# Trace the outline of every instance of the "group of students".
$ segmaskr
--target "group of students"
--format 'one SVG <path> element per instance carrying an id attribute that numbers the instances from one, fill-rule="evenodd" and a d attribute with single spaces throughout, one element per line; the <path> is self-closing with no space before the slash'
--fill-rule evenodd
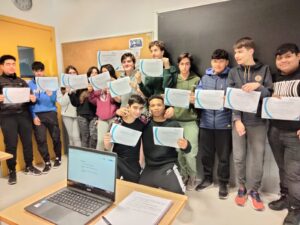
<path id="1" fill-rule="evenodd" d="M 272 79 L 269 67 L 255 60 L 253 56 L 255 49 L 254 42 L 249 36 L 238 40 L 234 45 L 234 57 L 238 65 L 229 69 L 229 55 L 224 49 L 218 49 L 213 52 L 211 59 L 211 66 L 201 78 L 191 71 L 193 60 L 189 53 L 183 53 L 178 58 L 178 69 L 170 63 L 169 59 L 164 57 L 165 49 L 164 43 L 160 41 L 150 42 L 149 49 L 153 59 L 162 59 L 164 68 L 162 77 L 146 77 L 142 79 L 141 73 L 135 68 L 136 58 L 130 53 L 125 53 L 120 60 L 124 70 L 120 77 L 128 76 L 131 80 L 132 92 L 122 96 L 112 98 L 108 89 L 94 91 L 91 85 L 86 89 L 76 91 L 66 87 L 59 92 L 37 92 L 34 79 L 28 83 L 32 91 L 29 103 L 15 104 L 3 104 L 4 98 L 2 92 L 3 87 L 27 87 L 26 82 L 15 75 L 15 58 L 7 55 L 1 57 L 0 63 L 3 73 L 0 79 L 0 116 L 6 151 L 14 155 L 13 159 L 7 160 L 9 171 L 9 184 L 17 182 L 15 172 L 17 136 L 21 138 L 26 166 L 25 171 L 37 175 L 42 173 L 32 165 L 32 149 L 31 136 L 32 123 L 39 150 L 45 162 L 45 167 L 42 172 L 48 172 L 51 167 L 46 141 L 45 131 L 47 127 L 50 132 L 56 156 L 53 167 L 59 166 L 61 162 L 61 145 L 55 105 L 56 99 L 62 106 L 61 112 L 71 145 L 110 150 L 118 153 L 118 176 L 126 180 L 164 189 L 183 194 L 185 189 L 201 191 L 213 183 L 213 171 L 216 152 L 219 158 L 217 173 L 219 184 L 219 199 L 228 198 L 228 183 L 230 175 L 230 156 L 232 152 L 235 170 L 239 187 L 235 200 L 237 205 L 244 206 L 249 196 L 254 209 L 261 211 L 265 208 L 259 194 L 262 179 L 266 139 L 268 139 L 279 170 L 281 198 L 268 204 L 272 210 L 289 209 L 283 224 L 299 225 L 300 218 L 300 121 L 266 120 L 261 118 L 261 101 L 256 114 L 227 109 L 219 110 L 195 109 L 194 105 L 195 97 L 193 93 L 197 89 L 226 91 L 227 87 L 239 88 L 247 92 L 256 91 L 261 92 L 261 100 L 268 96 L 285 97 L 300 97 L 300 53 L 297 44 L 288 43 L 280 45 L 275 53 L 275 62 L 278 72 Z M 179 150 L 172 147 L 155 145 L 153 138 L 153 126 L 172 127 L 184 127 L 184 138 L 178 140 Z M 137 145 L 132 147 L 116 143 L 112 144 L 109 129 L 113 122 L 143 133 Z M 165 107 L 163 95 L 166 87 L 192 91 L 189 108 Z M 99 71 L 97 67 L 91 67 L 87 73 L 89 77 L 108 71 L 112 79 L 117 79 L 114 69 L 110 64 L 102 66 Z M 204 176 L 200 184 L 196 185 L 197 170 L 196 159 L 198 148 L 201 153 Z M 42 63 L 36 62 L 32 66 L 35 76 L 40 76 L 39 72 L 44 71 Z M 69 66 L 64 73 L 71 74 L 79 74 L 74 66 Z M 250 180 L 246 182 L 246 167 L 250 174 Z M 245 161 L 248 153 L 251 161 Z M 144 157 L 145 166 L 142 162 Z"/>

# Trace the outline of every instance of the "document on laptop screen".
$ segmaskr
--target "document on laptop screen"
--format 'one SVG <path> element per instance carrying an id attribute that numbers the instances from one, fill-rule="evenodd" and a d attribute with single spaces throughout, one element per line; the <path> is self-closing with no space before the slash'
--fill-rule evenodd
<path id="1" fill-rule="evenodd" d="M 115 186 L 114 188 L 115 182 L 115 157 L 108 155 L 95 153 L 95 152 L 75 150 L 70 147 L 69 150 L 68 179 L 70 180 L 88 185 L 94 187 L 102 189 L 110 192 L 114 192 Z"/>

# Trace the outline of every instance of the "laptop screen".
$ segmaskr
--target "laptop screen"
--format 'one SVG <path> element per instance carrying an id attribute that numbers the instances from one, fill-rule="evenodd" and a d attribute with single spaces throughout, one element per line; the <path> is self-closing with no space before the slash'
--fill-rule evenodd
<path id="1" fill-rule="evenodd" d="M 68 180 L 75 184 L 79 185 L 81 189 L 85 189 L 89 191 L 94 192 L 93 190 L 101 189 L 107 193 L 115 193 L 116 165 L 116 156 L 115 154 L 99 151 L 95 151 L 87 149 L 70 146 L 69 148 L 68 161 Z"/>

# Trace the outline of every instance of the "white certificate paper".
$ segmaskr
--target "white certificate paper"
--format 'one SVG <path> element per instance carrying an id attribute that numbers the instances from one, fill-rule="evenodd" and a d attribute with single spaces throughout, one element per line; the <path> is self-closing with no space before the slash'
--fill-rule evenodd
<path id="1" fill-rule="evenodd" d="M 178 107 L 185 108 L 189 108 L 190 101 L 190 97 L 191 91 L 187 90 L 176 89 L 170 88 L 165 88 L 164 101 L 165 105 Z"/>
<path id="2" fill-rule="evenodd" d="M 142 133 L 142 132 L 128 128 L 118 124 L 112 124 L 111 131 L 110 129 L 111 138 L 113 143 L 117 143 L 130 146 L 136 146 L 137 143 Z"/>
<path id="3" fill-rule="evenodd" d="M 262 118 L 271 119 L 288 120 L 295 121 L 299 121 L 300 119 L 300 97 L 283 97 L 279 98 L 273 97 L 263 98 L 262 114 Z"/>
<path id="4" fill-rule="evenodd" d="M 62 74 L 61 79 L 61 86 L 64 87 L 69 87 L 74 90 L 84 89 L 88 87 L 88 81 L 87 76 L 86 74 L 78 75 Z"/>
<path id="5" fill-rule="evenodd" d="M 111 81 L 107 83 L 110 93 L 112 97 L 121 96 L 130 93 L 132 90 L 132 88 L 130 84 L 130 78 L 128 77 L 123 77 L 125 78 L 116 79 L 118 80 Z"/>
<path id="6" fill-rule="evenodd" d="M 162 77 L 163 75 L 163 61 L 160 59 L 141 59 L 140 61 L 140 65 L 139 69 L 141 73 L 145 76 L 152 77 Z"/>
<path id="7" fill-rule="evenodd" d="M 250 92 L 246 92 L 241 89 L 233 88 L 227 88 L 225 103 L 224 107 L 229 108 L 235 110 L 252 113 L 256 113 L 261 93 L 261 92 L 254 91 Z"/>
<path id="8" fill-rule="evenodd" d="M 224 105 L 224 91 L 222 90 L 196 90 L 195 93 L 195 108 L 207 109 L 212 110 L 222 110 Z"/>
<path id="9" fill-rule="evenodd" d="M 153 127 L 153 130 L 154 144 L 163 146 L 167 146 L 176 148 L 180 148 L 179 147 L 177 143 L 178 139 L 183 138 L 183 128 L 175 127 Z"/>
<path id="10" fill-rule="evenodd" d="M 90 77 L 89 80 L 93 87 L 93 88 L 95 91 L 103 89 L 107 87 L 107 84 L 111 79 L 109 72 L 107 71 L 108 72 L 101 73 L 98 75 Z"/>
<path id="11" fill-rule="evenodd" d="M 37 86 L 37 90 L 42 91 L 57 91 L 59 89 L 58 78 L 56 77 L 35 77 L 36 84 Z"/>
<path id="12" fill-rule="evenodd" d="M 3 88 L 4 102 L 2 103 L 6 104 L 13 103 L 13 104 L 20 103 L 29 102 L 30 98 L 29 100 L 30 92 L 30 88 L 15 88 L 11 87 L 13 88 Z"/>

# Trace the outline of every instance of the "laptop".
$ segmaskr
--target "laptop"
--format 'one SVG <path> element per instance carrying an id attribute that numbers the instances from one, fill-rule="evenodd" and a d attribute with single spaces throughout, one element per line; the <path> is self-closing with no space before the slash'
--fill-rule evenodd
<path id="1" fill-rule="evenodd" d="M 115 153 L 101 151 L 79 147 L 69 146 L 68 161 L 67 186 L 48 196 L 39 200 L 24 208 L 27 211 L 51 222 L 58 225 L 82 225 L 87 223 L 113 204 L 115 200 L 117 157 Z"/>

